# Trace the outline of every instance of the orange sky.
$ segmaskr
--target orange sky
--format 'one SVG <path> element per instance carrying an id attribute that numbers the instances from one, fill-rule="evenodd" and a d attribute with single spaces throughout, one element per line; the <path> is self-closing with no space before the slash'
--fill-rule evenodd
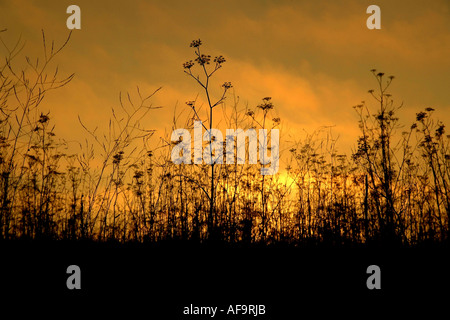
<path id="1" fill-rule="evenodd" d="M 175 106 L 178 101 L 178 109 L 186 108 L 184 102 L 195 98 L 202 90 L 183 73 L 182 63 L 192 58 L 191 40 L 201 38 L 204 44 L 203 50 L 213 56 L 224 55 L 227 61 L 216 77 L 214 85 L 218 87 L 225 81 L 231 81 L 242 105 L 257 106 L 263 97 L 271 96 L 285 131 L 281 139 L 299 138 L 306 131 L 310 133 L 319 127 L 333 125 L 335 134 L 340 136 L 340 149 L 348 151 L 355 145 L 358 132 L 357 116 L 352 107 L 364 100 L 375 106 L 366 90 L 376 87 L 369 70 L 373 68 L 397 76 L 390 89 L 395 101 L 405 104 L 401 115 L 402 123 L 409 127 L 416 113 L 429 106 L 436 109 L 435 116 L 450 125 L 450 4 L 448 0 L 433 1 L 187 1 L 58 1 L 0 0 L 0 29 L 8 28 L 1 36 L 10 45 L 21 35 L 26 42 L 23 53 L 31 57 L 42 56 L 41 29 L 46 32 L 46 37 L 60 44 L 68 34 L 66 8 L 72 3 L 81 7 L 81 30 L 75 30 L 69 44 L 56 60 L 62 75 L 76 74 L 70 85 L 48 94 L 42 109 L 51 111 L 50 115 L 56 126 L 57 135 L 68 140 L 82 140 L 84 132 L 78 122 L 78 115 L 91 127 L 106 125 L 112 108 L 119 105 L 119 92 L 133 91 L 137 85 L 148 94 L 159 87 L 164 87 L 152 101 L 163 108 L 152 112 L 145 123 L 149 128 L 170 129 Z M 381 7 L 381 30 L 367 30 L 366 25 L 366 7 L 375 3 Z"/>

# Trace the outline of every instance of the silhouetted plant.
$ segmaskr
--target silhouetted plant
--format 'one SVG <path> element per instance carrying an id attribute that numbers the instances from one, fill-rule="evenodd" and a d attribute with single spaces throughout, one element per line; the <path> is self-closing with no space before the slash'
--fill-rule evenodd
<path id="1" fill-rule="evenodd" d="M 24 46 L 20 38 L 11 49 L 0 36 L 0 40 L 6 52 L 4 63 L 0 67 L 0 101 L 1 111 L 0 128 L 2 145 L 1 160 L 1 189 L 0 198 L 1 206 L 0 225 L 2 238 L 9 238 L 13 221 L 17 217 L 13 215 L 18 197 L 18 192 L 23 183 L 25 164 L 32 142 L 36 135 L 41 133 L 43 157 L 32 161 L 41 162 L 42 172 L 41 178 L 39 208 L 35 207 L 34 210 L 38 210 L 36 218 L 39 224 L 44 223 L 44 227 L 48 227 L 48 221 L 47 212 L 42 212 L 49 203 L 43 196 L 49 194 L 48 186 L 49 172 L 45 173 L 46 167 L 45 151 L 49 148 L 44 139 L 48 134 L 43 127 L 48 121 L 48 116 L 41 114 L 40 119 L 33 118 L 33 114 L 44 99 L 48 91 L 64 86 L 73 79 L 73 74 L 61 80 L 58 79 L 58 67 L 51 77 L 47 73 L 50 65 L 55 56 L 65 47 L 70 38 L 70 32 L 67 39 L 59 48 L 55 49 L 54 42 L 48 49 L 44 32 L 42 31 L 44 55 L 44 59 L 33 62 L 29 57 L 25 57 L 27 69 L 19 69 L 14 63 Z M 20 233 L 15 229 L 14 234 Z M 39 234 L 42 230 L 36 230 Z"/>
<path id="2" fill-rule="evenodd" d="M 386 81 L 384 78 L 384 73 L 371 70 L 377 81 L 378 85 L 378 91 L 370 90 L 368 91 L 379 104 L 379 108 L 375 114 L 371 113 L 364 103 L 355 107 L 360 117 L 359 123 L 362 134 L 358 142 L 358 149 L 353 158 L 359 163 L 368 174 L 369 182 L 375 203 L 375 208 L 381 233 L 386 237 L 390 238 L 395 237 L 399 212 L 396 209 L 396 189 L 400 166 L 395 157 L 397 150 L 393 139 L 394 131 L 398 126 L 398 119 L 395 114 L 401 106 L 394 106 L 394 102 L 387 90 L 395 77 L 391 76 Z"/>
<path id="3" fill-rule="evenodd" d="M 196 56 L 195 61 L 201 68 L 202 80 L 199 75 L 195 76 L 192 72 L 192 68 L 196 64 L 191 60 L 183 64 L 184 72 L 195 80 L 204 90 L 209 109 L 209 116 L 208 120 L 209 126 L 209 131 L 203 123 L 203 126 L 209 134 L 209 142 L 210 158 L 211 174 L 210 191 L 206 194 L 209 200 L 210 209 L 208 219 L 208 231 L 212 237 L 212 233 L 217 226 L 217 218 L 215 210 L 215 199 L 216 195 L 215 188 L 215 174 L 214 170 L 216 163 L 213 159 L 213 153 L 212 148 L 213 138 L 211 131 L 213 128 L 213 109 L 223 103 L 227 92 L 232 86 L 230 82 L 226 82 L 222 85 L 223 91 L 222 96 L 213 103 L 210 90 L 210 80 L 214 73 L 221 68 L 226 59 L 221 55 L 214 58 L 214 66 L 211 70 L 206 66 L 210 64 L 211 56 L 209 55 L 203 54 L 200 49 L 202 43 L 200 39 L 191 41 L 190 47 L 194 47 L 194 53 Z M 189 102 L 188 104 L 192 109 L 196 115 L 198 120 L 200 119 L 197 112 L 196 107 L 194 102 Z"/>
<path id="4" fill-rule="evenodd" d="M 79 119 L 89 136 L 78 152 L 70 153 L 69 145 L 56 137 L 51 114 L 42 110 L 42 103 L 46 93 L 68 83 L 73 76 L 58 81 L 57 77 L 44 76 L 53 58 L 60 50 L 48 50 L 44 37 L 44 61 L 32 63 L 27 57 L 28 72 L 23 72 L 13 62 L 20 57 L 21 40 L 11 49 L 6 45 L 6 61 L 0 67 L 0 235 L 1 239 L 21 238 L 153 242 L 171 239 L 199 241 L 218 239 L 233 243 L 328 243 L 335 245 L 373 241 L 400 242 L 413 245 L 429 241 L 446 241 L 449 236 L 450 184 L 450 140 L 443 123 L 433 120 L 433 107 L 417 113 L 415 122 L 405 130 L 397 119 L 398 108 L 388 91 L 394 78 L 372 69 L 378 89 L 368 91 L 378 104 L 374 112 L 364 101 L 356 107 L 361 135 L 351 157 L 339 152 L 336 138 L 331 127 L 322 127 L 313 133 L 300 136 L 290 143 L 286 170 L 271 176 L 262 176 L 260 171 L 265 165 L 238 164 L 236 145 L 229 149 L 224 141 L 223 155 L 215 155 L 211 149 L 213 121 L 225 123 L 227 128 L 262 129 L 280 127 L 281 119 L 274 114 L 272 99 L 267 97 L 253 109 L 242 107 L 237 96 L 230 102 L 224 98 L 232 87 L 230 82 L 223 83 L 218 100 L 212 100 L 212 76 L 226 63 L 223 56 L 212 57 L 202 52 L 200 39 L 193 41 L 194 58 L 183 64 L 184 70 L 203 90 L 208 109 L 202 127 L 209 132 L 209 156 L 226 158 L 233 152 L 234 163 L 174 164 L 171 160 L 171 148 L 182 141 L 170 141 L 166 135 L 155 143 L 154 130 L 142 126 L 141 121 L 155 109 L 149 102 L 159 89 L 144 97 L 138 88 L 135 97 L 129 94 L 119 96 L 120 108 L 114 108 L 105 134 L 90 128 Z M 194 129 L 194 121 L 201 120 L 198 99 L 187 102 L 189 113 L 175 111 L 172 128 Z M 212 111 L 221 106 L 222 118 Z M 260 141 L 259 149 L 269 141 Z"/>

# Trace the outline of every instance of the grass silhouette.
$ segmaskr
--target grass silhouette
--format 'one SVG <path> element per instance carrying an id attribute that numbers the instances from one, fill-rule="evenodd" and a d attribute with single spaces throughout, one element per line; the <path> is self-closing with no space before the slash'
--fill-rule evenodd
<path id="1" fill-rule="evenodd" d="M 42 112 L 40 106 L 49 91 L 68 84 L 74 75 L 61 79 L 49 69 L 54 56 L 60 53 L 69 39 L 57 50 L 48 49 L 43 33 L 44 61 L 34 63 L 27 58 L 28 70 L 17 69 L 13 63 L 21 49 L 20 41 L 11 49 L 6 47 L 7 56 L 0 68 L 0 239 L 25 239 L 81 240 L 154 243 L 169 240 L 178 240 L 198 242 L 217 241 L 242 244 L 297 244 L 322 243 L 335 245 L 383 242 L 411 245 L 446 242 L 449 238 L 450 186 L 450 147 L 444 124 L 433 119 L 431 107 L 417 114 L 416 121 L 402 133 L 397 113 L 399 109 L 388 90 L 394 78 L 372 69 L 378 89 L 369 91 L 377 106 L 373 108 L 364 103 L 355 106 L 361 132 L 355 152 L 351 155 L 341 154 L 330 129 L 322 129 L 290 145 L 288 155 L 287 180 L 280 173 L 270 176 L 260 176 L 261 165 L 213 164 L 173 164 L 170 159 L 170 149 L 178 142 L 168 142 L 157 148 L 150 148 L 148 143 L 155 131 L 143 128 L 140 122 L 147 114 L 159 112 L 149 102 L 159 89 L 146 96 L 137 89 L 137 102 L 129 96 L 120 101 L 122 110 L 113 110 L 108 133 L 100 134 L 80 122 L 91 138 L 78 154 L 65 154 L 65 143 L 56 139 L 50 115 Z M 209 129 L 213 128 L 213 110 L 223 102 L 232 83 L 223 84 L 223 94 L 214 102 L 209 88 L 211 77 L 226 61 L 220 55 L 213 60 L 212 70 L 208 69 L 211 57 L 200 52 L 201 40 L 196 40 L 192 42 L 196 59 L 183 64 L 184 71 L 204 89 L 209 108 L 207 116 Z M 241 110 L 237 100 L 227 109 L 226 118 L 228 128 L 276 128 L 283 121 L 271 112 L 276 107 L 269 96 L 258 106 Z M 192 128 L 193 121 L 201 118 L 194 100 L 188 103 L 190 110 L 183 128 Z M 197 66 L 203 73 L 203 80 L 192 72 Z M 179 125 L 175 119 L 172 130 Z"/>

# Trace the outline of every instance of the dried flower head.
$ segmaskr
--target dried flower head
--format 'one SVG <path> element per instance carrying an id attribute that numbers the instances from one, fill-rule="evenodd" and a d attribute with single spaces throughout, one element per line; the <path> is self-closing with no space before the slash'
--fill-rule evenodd
<path id="1" fill-rule="evenodd" d="M 199 65 L 204 66 L 205 64 L 209 64 L 211 59 L 211 56 L 209 55 L 202 54 L 195 59 L 199 64 Z"/>
<path id="2" fill-rule="evenodd" d="M 417 121 L 422 121 L 425 117 L 426 119 L 427 114 L 424 112 L 420 112 L 416 114 L 416 117 Z"/>
<path id="3" fill-rule="evenodd" d="M 227 61 L 226 60 L 222 55 L 219 56 L 215 57 L 214 62 L 220 65 L 221 64 Z"/>
<path id="4" fill-rule="evenodd" d="M 440 138 L 445 132 L 445 125 L 443 125 L 441 124 L 436 130 L 436 134 L 435 132 L 436 137 Z"/>
<path id="5" fill-rule="evenodd" d="M 113 163 L 115 164 L 119 164 L 123 158 L 124 151 L 120 151 L 114 155 L 113 158 Z"/>
<path id="6" fill-rule="evenodd" d="M 231 82 L 226 82 L 221 86 L 227 90 L 231 88 L 232 88 L 232 86 Z"/>
<path id="7" fill-rule="evenodd" d="M 264 111 L 269 110 L 274 108 L 274 106 L 271 102 L 267 102 L 269 101 L 267 100 L 262 99 L 264 100 L 263 103 L 258 105 L 257 108 L 259 108 L 263 110 Z"/>
<path id="8" fill-rule="evenodd" d="M 43 114 L 42 112 L 38 121 L 40 123 L 45 123 L 49 121 L 49 117 L 48 116 Z"/>
<path id="9" fill-rule="evenodd" d="M 196 40 L 193 40 L 190 45 L 190 47 L 195 47 L 195 48 L 200 46 L 202 43 L 200 39 Z"/>
<path id="10" fill-rule="evenodd" d="M 194 66 L 194 64 L 192 60 L 188 61 L 184 63 L 183 64 L 183 68 L 185 69 L 189 69 Z"/>

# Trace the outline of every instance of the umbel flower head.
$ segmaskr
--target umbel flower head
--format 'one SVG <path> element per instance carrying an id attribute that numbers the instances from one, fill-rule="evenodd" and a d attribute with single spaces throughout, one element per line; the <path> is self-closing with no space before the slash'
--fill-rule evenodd
<path id="1" fill-rule="evenodd" d="M 221 64 L 225 62 L 227 60 L 221 55 L 216 57 L 215 56 L 214 62 L 220 65 Z"/>
<path id="2" fill-rule="evenodd" d="M 183 64 L 183 68 L 185 69 L 189 69 L 193 67 L 194 65 L 193 61 L 191 60 L 189 61 L 188 61 L 184 63 Z"/>
<path id="3" fill-rule="evenodd" d="M 200 39 L 196 40 L 193 40 L 190 45 L 190 47 L 195 47 L 195 48 L 200 46 L 202 43 Z"/>
<path id="4" fill-rule="evenodd" d="M 221 86 L 224 88 L 228 90 L 228 89 L 232 88 L 232 86 L 231 82 L 226 82 Z"/>
<path id="5" fill-rule="evenodd" d="M 211 59 L 211 56 L 209 55 L 202 54 L 195 59 L 199 64 L 199 65 L 204 66 L 205 64 L 209 64 Z"/>
<path id="6" fill-rule="evenodd" d="M 255 111 L 250 110 L 245 114 L 248 116 L 253 117 L 255 113 L 253 112 Z"/>
<path id="7" fill-rule="evenodd" d="M 264 111 L 269 110 L 274 108 L 274 106 L 272 102 L 270 102 L 271 98 L 272 97 L 266 97 L 264 98 L 263 99 L 263 103 L 258 105 L 257 108 L 259 108 L 263 110 Z"/>
<path id="8" fill-rule="evenodd" d="M 427 114 L 424 112 L 420 112 L 416 114 L 416 117 L 417 121 L 421 121 L 426 118 Z"/>

